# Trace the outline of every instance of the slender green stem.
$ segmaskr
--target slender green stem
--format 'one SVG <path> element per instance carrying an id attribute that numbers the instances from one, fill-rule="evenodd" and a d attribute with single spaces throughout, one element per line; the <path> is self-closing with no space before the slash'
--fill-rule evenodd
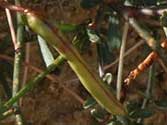
<path id="1" fill-rule="evenodd" d="M 13 91 L 12 96 L 14 97 L 19 90 L 20 84 L 20 73 L 21 69 L 22 53 L 22 48 L 24 41 L 24 25 L 22 23 L 22 15 L 19 13 L 17 13 L 17 41 L 15 46 L 17 46 L 17 48 L 15 48 L 14 66 L 13 77 L 13 89 L 12 93 Z M 21 113 L 17 113 L 19 114 L 16 114 L 16 124 L 19 125 L 23 125 L 23 119 L 21 115 Z M 19 111 L 19 99 L 17 102 L 12 105 L 16 107 L 17 107 Z M 16 5 L 20 5 L 19 1 L 17 0 L 15 2 Z"/>
<path id="2" fill-rule="evenodd" d="M 38 75 L 33 79 L 28 82 L 20 91 L 15 94 L 15 96 L 13 96 L 10 100 L 6 102 L 2 108 L 3 110 L 3 112 L 7 110 L 8 109 L 22 97 L 28 92 L 34 88 L 43 78 L 51 72 L 63 62 L 64 62 L 64 58 L 61 56 L 59 56 L 54 62 L 53 64 L 49 65 L 47 69 Z"/>
<path id="3" fill-rule="evenodd" d="M 119 64 L 118 68 L 117 83 L 117 99 L 120 100 L 121 96 L 121 92 L 122 80 L 123 68 L 124 56 L 126 44 L 127 37 L 128 33 L 129 25 L 127 22 L 125 22 L 123 35 L 122 39 L 122 43 L 120 51 Z"/>
<path id="4" fill-rule="evenodd" d="M 18 25 L 17 36 L 17 43 L 19 47 L 20 48 L 18 48 L 14 51 L 16 51 L 15 54 L 16 52 L 15 56 L 14 61 L 14 66 L 13 81 L 13 96 L 16 94 L 19 89 L 19 85 L 20 81 L 19 79 L 19 75 L 21 68 L 20 70 L 21 66 L 21 59 L 22 61 L 21 56 L 22 56 L 21 47 L 23 43 L 23 38 L 22 34 L 23 36 L 24 27 L 20 25 L 19 27 Z"/>
<path id="5" fill-rule="evenodd" d="M 144 98 L 143 103 L 141 108 L 144 109 L 146 106 L 148 102 L 150 97 L 151 97 L 152 93 L 152 90 L 154 78 L 154 65 L 152 65 L 149 70 L 149 74 L 147 88 L 145 92 L 145 96 L 148 98 Z M 142 119 L 140 118 L 136 121 L 139 123 L 143 122 L 142 121 Z"/>

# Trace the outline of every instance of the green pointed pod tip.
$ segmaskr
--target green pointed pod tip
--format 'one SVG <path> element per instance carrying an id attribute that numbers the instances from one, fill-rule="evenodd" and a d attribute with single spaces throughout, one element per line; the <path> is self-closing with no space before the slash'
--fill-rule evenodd
<path id="1" fill-rule="evenodd" d="M 76 47 L 71 46 L 69 42 L 63 43 L 60 38 L 61 37 L 57 37 L 57 34 L 46 24 L 43 21 L 33 14 L 29 13 L 27 13 L 27 22 L 30 28 L 39 35 L 43 37 L 46 41 L 47 42 L 55 48 L 59 52 L 61 56 L 65 57 L 67 59 L 69 64 L 80 80 L 83 85 L 88 91 L 96 100 L 97 102 L 109 112 L 115 115 L 125 115 L 127 114 L 124 108 L 121 103 L 117 100 L 116 99 L 112 93 L 108 89 L 96 73 L 90 69 L 87 63 L 86 63 L 78 52 L 75 48 Z"/>

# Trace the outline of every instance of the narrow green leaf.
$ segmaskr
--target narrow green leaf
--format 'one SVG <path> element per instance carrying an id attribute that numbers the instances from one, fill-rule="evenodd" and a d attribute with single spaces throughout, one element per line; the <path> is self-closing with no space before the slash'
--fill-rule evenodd
<path id="1" fill-rule="evenodd" d="M 43 59 L 47 67 L 51 64 L 53 63 L 54 59 L 54 58 L 49 48 L 48 47 L 47 43 L 46 42 L 43 38 L 38 35 L 38 37 L 37 35 L 38 41 L 40 48 Z"/>

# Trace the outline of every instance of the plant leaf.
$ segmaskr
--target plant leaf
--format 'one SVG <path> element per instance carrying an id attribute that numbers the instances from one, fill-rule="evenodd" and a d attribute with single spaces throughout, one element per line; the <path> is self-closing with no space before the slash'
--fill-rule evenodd
<path id="1" fill-rule="evenodd" d="M 37 36 L 38 40 L 38 41 L 40 48 L 42 56 L 47 67 L 51 64 L 53 63 L 54 59 L 54 58 L 51 52 L 48 47 L 48 45 L 47 45 L 45 40 L 41 37 L 39 35 Z"/>

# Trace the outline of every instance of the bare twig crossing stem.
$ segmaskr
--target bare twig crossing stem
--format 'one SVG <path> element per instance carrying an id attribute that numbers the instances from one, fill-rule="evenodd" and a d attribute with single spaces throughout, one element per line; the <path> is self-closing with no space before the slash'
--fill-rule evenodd
<path id="1" fill-rule="evenodd" d="M 129 55 L 139 47 L 145 43 L 145 41 L 143 40 L 141 40 L 138 42 L 132 47 L 125 52 L 123 57 L 125 58 L 125 57 Z M 119 58 L 118 57 L 115 61 L 110 64 L 109 64 L 105 66 L 104 65 L 104 70 L 106 70 L 114 66 L 119 62 Z"/>

